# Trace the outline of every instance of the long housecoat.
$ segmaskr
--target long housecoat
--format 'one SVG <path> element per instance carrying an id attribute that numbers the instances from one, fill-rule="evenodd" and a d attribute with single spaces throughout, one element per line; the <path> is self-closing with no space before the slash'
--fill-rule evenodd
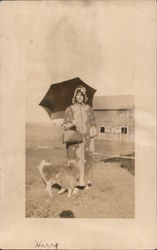
<path id="1" fill-rule="evenodd" d="M 96 124 L 94 114 L 92 107 L 86 104 L 82 103 L 83 104 L 75 103 L 68 107 L 65 112 L 64 124 L 69 123 L 75 124 L 76 129 L 82 134 L 83 138 L 83 143 L 75 144 L 66 144 L 66 149 L 68 164 L 72 163 L 76 164 L 77 167 L 79 172 L 79 184 L 82 186 L 86 185 L 88 180 L 86 178 L 92 160 L 91 155 L 94 149 L 94 143 L 93 139 L 97 134 Z"/>

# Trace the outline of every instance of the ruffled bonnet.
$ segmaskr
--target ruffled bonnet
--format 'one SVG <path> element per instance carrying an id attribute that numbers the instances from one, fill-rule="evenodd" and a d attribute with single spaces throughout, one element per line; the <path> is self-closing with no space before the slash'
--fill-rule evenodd
<path id="1" fill-rule="evenodd" d="M 76 88 L 74 92 L 74 94 L 72 100 L 73 105 L 75 102 L 76 95 L 78 91 L 81 91 L 81 94 L 82 92 L 85 98 L 84 102 L 86 103 L 88 99 L 88 98 L 86 94 L 86 88 L 80 85 L 77 87 Z"/>

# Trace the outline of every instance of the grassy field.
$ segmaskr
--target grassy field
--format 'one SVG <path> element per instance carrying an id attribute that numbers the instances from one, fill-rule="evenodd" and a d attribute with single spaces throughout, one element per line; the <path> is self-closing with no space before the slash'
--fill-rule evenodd
<path id="1" fill-rule="evenodd" d="M 101 160 L 93 157 L 94 163 L 91 169 L 93 186 L 91 190 L 80 190 L 78 194 L 71 196 L 68 200 L 67 193 L 58 196 L 56 188 L 52 188 L 53 198 L 50 198 L 45 190 L 45 185 L 42 180 L 37 167 L 44 158 L 62 167 L 66 161 L 65 147 L 62 143 L 62 135 L 60 127 L 55 127 L 48 124 L 27 124 L 26 127 L 26 217 L 43 218 L 60 218 L 60 214 L 64 211 L 71 210 L 76 218 L 130 218 L 134 217 L 134 160 L 125 160 L 117 158 Z M 107 141 L 101 141 L 95 140 L 95 152 L 120 155 L 126 155 L 133 154 L 134 150 L 134 145 Z"/>

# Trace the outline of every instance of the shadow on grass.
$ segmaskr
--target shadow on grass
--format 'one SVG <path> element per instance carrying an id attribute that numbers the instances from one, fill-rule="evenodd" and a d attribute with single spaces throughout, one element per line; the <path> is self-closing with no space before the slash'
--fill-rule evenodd
<path id="1" fill-rule="evenodd" d="M 126 159 L 119 157 L 114 157 L 110 159 L 103 160 L 103 162 L 116 162 L 120 163 L 121 168 L 125 168 L 127 171 L 133 175 L 135 175 L 135 160 L 133 159 Z M 127 156 L 135 156 L 135 153 L 134 152 L 128 155 L 124 155 Z"/>

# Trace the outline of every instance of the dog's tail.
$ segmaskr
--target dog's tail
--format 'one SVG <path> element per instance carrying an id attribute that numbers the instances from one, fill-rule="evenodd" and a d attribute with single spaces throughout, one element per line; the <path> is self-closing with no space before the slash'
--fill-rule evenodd
<path id="1" fill-rule="evenodd" d="M 41 163 L 38 167 L 40 173 L 44 182 L 47 184 L 48 180 L 44 174 L 43 171 L 43 167 L 44 169 L 45 164 L 42 164 L 42 161 Z"/>

